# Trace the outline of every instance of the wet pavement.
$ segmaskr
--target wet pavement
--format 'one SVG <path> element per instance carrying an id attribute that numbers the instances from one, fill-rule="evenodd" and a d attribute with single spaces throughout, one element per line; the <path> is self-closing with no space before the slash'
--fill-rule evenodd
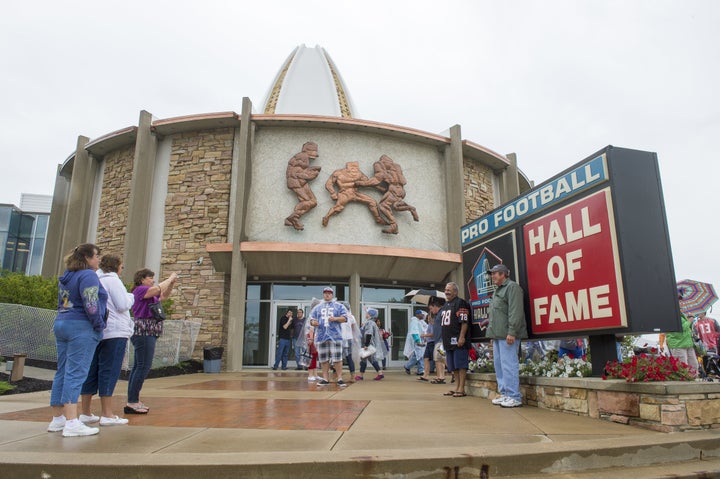
<path id="1" fill-rule="evenodd" d="M 97 436 L 64 439 L 61 434 L 44 431 L 51 417 L 48 392 L 0 397 L 0 469 L 2 477 L 87 477 L 216 477 L 420 477 L 516 477 L 536 474 L 540 477 L 576 477 L 583 470 L 612 467 L 643 467 L 684 461 L 688 464 L 705 455 L 698 467 L 720 468 L 720 431 L 703 431 L 668 434 L 600 420 L 529 407 L 505 409 L 492 405 L 489 400 L 470 396 L 459 398 L 443 396 L 449 385 L 432 385 L 398 371 L 388 371 L 383 381 L 362 380 L 342 389 L 333 383 L 324 387 L 308 381 L 303 371 L 250 370 L 238 373 L 196 374 L 146 380 L 141 397 L 151 410 L 147 415 L 123 415 L 127 382 L 119 381 L 113 405 L 116 414 L 129 418 L 128 426 L 103 427 Z M 637 470 L 633 477 L 659 477 Z M 100 414 L 98 399 L 94 400 L 93 413 Z M 598 470 L 584 477 L 600 477 Z"/>

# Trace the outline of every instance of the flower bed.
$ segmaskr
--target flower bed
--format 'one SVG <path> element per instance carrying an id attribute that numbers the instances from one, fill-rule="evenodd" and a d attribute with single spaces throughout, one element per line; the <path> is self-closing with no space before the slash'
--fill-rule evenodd
<path id="1" fill-rule="evenodd" d="M 667 432 L 716 428 L 720 428 L 720 382 L 683 382 L 679 381 L 629 382 L 625 379 L 569 378 L 530 376 L 520 378 L 523 401 L 526 405 L 580 415 Z M 498 395 L 495 375 L 490 373 L 469 373 L 467 381 L 468 395 L 491 399 Z"/>

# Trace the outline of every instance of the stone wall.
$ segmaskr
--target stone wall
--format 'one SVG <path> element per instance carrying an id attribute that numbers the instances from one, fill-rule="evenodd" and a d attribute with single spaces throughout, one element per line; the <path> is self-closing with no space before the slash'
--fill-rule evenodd
<path id="1" fill-rule="evenodd" d="M 492 181 L 493 173 L 491 169 L 475 161 L 465 158 L 463 164 L 465 196 L 465 223 L 471 222 L 495 208 L 494 203 Z"/>
<path id="2" fill-rule="evenodd" d="M 198 335 L 194 357 L 202 357 L 202 347 L 207 345 L 226 346 L 223 330 L 223 312 L 226 290 L 226 276 L 222 273 L 214 272 L 212 263 L 207 257 L 206 244 L 227 242 L 229 214 L 233 137 L 235 132 L 231 127 L 213 130 L 189 132 L 173 136 L 165 211 L 165 225 L 161 263 L 161 277 L 165 278 L 173 271 L 179 274 L 179 280 L 173 295 L 173 319 L 202 321 L 202 326 Z M 201 257 L 205 257 L 202 265 L 195 262 Z"/>
<path id="3" fill-rule="evenodd" d="M 599 378 L 564 378 L 522 377 L 521 382 L 523 401 L 526 405 L 637 426 L 663 432 L 675 432 L 692 430 L 720 428 L 720 383 L 708 382 L 666 382 L 628 383 L 623 380 L 603 380 Z M 473 374 L 468 374 L 468 391 L 470 395 L 491 399 L 498 395 L 495 374 Z"/>
<path id="4" fill-rule="evenodd" d="M 107 154 L 104 159 L 104 168 L 95 244 L 105 253 L 111 253 L 123 256 L 126 228 L 127 224 L 131 183 L 130 177 L 133 170 L 134 154 L 134 145 Z"/>

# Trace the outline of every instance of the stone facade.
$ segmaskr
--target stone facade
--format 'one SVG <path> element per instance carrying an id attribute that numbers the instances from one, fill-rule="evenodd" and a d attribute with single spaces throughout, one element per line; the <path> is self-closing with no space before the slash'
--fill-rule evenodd
<path id="1" fill-rule="evenodd" d="M 493 173 L 491 169 L 483 165 L 466 158 L 463 163 L 464 184 L 465 198 L 465 222 L 468 223 L 482 216 L 492 210 L 495 206 L 493 195 Z"/>
<path id="2" fill-rule="evenodd" d="M 210 243 L 222 243 L 227 241 L 229 214 L 232 156 L 234 133 L 232 128 L 190 132 L 173 136 L 165 211 L 165 222 L 160 275 L 162 279 L 174 271 L 180 276 L 173 296 L 174 304 L 172 319 L 202 321 L 202 326 L 196 342 L 196 353 L 206 345 L 224 345 L 223 327 L 225 298 L 225 274 L 214 271 L 211 261 L 195 264 L 199 257 L 207 256 L 206 245 Z"/>
<path id="3" fill-rule="evenodd" d="M 98 224 L 95 242 L 103 252 L 123 255 L 129 204 L 131 182 L 128 177 L 133 170 L 134 152 L 134 145 L 112 152 L 104 157 L 102 189 L 98 214 Z"/>
<path id="4" fill-rule="evenodd" d="M 526 405 L 597 418 L 619 423 L 632 425 L 663 432 L 677 432 L 691 430 L 720 428 L 720 384 L 705 382 L 680 382 L 628 383 L 623 380 L 603 380 L 599 378 L 562 378 L 522 377 L 521 390 Z M 498 395 L 495 374 L 471 373 L 468 377 L 468 391 L 470 395 L 491 399 Z"/>

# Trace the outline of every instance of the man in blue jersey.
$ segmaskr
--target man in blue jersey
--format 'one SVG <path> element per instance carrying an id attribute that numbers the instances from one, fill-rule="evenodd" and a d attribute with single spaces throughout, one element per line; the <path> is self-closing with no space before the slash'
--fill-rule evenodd
<path id="1" fill-rule="evenodd" d="M 341 387 L 347 386 L 342 379 L 342 328 L 341 324 L 347 321 L 348 310 L 340 303 L 333 300 L 334 290 L 327 286 L 323 290 L 323 301 L 314 308 L 310 314 L 310 324 L 317 328 L 315 335 L 315 343 L 318 353 L 318 361 L 321 365 L 322 373 L 322 379 L 316 383 L 323 386 L 329 384 L 328 377 L 330 363 L 332 363 L 337 376 L 337 384 Z"/>

